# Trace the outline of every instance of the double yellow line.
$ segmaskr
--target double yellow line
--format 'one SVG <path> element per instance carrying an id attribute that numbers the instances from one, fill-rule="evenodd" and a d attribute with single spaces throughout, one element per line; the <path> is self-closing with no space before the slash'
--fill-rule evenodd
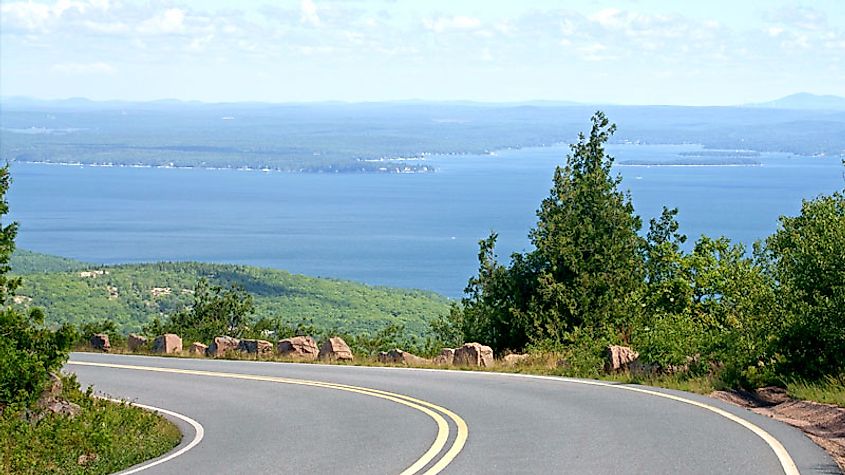
<path id="1" fill-rule="evenodd" d="M 428 450 L 417 460 L 399 475 L 433 475 L 441 472 L 455 459 L 462 450 L 468 437 L 468 428 L 466 423 L 460 416 L 445 408 L 410 396 L 369 388 L 325 382 L 259 375 L 144 366 L 76 361 L 67 361 L 73 365 L 100 367 L 177 374 L 289 384 L 332 389 L 365 395 L 386 400 L 412 408 L 425 414 L 434 420 L 438 428 L 437 436 Z M 451 445 L 445 453 L 437 459 L 448 443 L 450 436 L 450 425 L 446 418 L 450 419 L 456 428 L 456 435 Z"/>

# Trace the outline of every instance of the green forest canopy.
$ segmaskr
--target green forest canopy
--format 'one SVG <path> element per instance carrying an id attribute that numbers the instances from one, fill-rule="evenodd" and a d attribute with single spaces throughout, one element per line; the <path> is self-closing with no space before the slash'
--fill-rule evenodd
<path id="1" fill-rule="evenodd" d="M 370 286 L 352 282 L 295 275 L 284 271 L 237 265 L 194 263 L 161 263 L 106 266 L 95 266 L 67 259 L 18 250 L 10 263 L 15 274 L 27 274 L 16 300 L 18 305 L 45 308 L 49 325 L 74 324 L 112 320 L 121 332 L 138 331 L 155 318 L 174 313 L 194 301 L 192 293 L 199 279 L 206 278 L 211 284 L 228 287 L 233 284 L 242 287 L 254 297 L 256 310 L 255 317 L 281 321 L 289 325 L 306 324 L 324 330 L 332 330 L 352 334 L 373 333 L 390 324 L 402 324 L 410 335 L 425 335 L 431 320 L 448 312 L 450 300 L 431 292 Z"/>

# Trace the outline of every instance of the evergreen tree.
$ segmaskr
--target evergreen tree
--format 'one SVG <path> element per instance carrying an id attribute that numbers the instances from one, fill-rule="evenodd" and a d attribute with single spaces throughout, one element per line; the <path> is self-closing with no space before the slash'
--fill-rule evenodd
<path id="1" fill-rule="evenodd" d="M 589 138 L 580 133 L 578 142 L 572 145 L 565 166 L 556 168 L 550 196 L 543 201 L 537 213 L 539 222 L 529 235 L 536 250 L 527 257 L 536 272 L 536 287 L 527 311 L 533 324 L 534 338 L 565 342 L 569 333 L 576 329 L 606 331 L 613 338 L 627 341 L 636 308 L 634 296 L 643 283 L 642 242 L 637 233 L 641 227 L 641 219 L 635 215 L 629 194 L 618 190 L 622 177 L 611 173 L 614 158 L 606 153 L 605 145 L 616 129 L 601 111 L 592 116 L 592 127 Z"/>
<path id="2" fill-rule="evenodd" d="M 543 201 L 537 213 L 538 223 L 529 235 L 535 250 L 524 254 L 514 253 L 509 267 L 498 264 L 495 252 L 496 234 L 480 242 L 479 275 L 470 279 L 461 308 L 452 312 L 452 321 L 462 332 L 465 339 L 482 341 L 500 352 L 505 349 L 517 350 L 532 342 L 567 343 L 575 331 L 591 333 L 600 332 L 613 339 L 627 341 L 637 311 L 636 296 L 643 283 L 642 239 L 637 235 L 642 223 L 635 214 L 629 195 L 618 190 L 622 178 L 611 174 L 613 159 L 603 148 L 615 129 L 601 111 L 592 116 L 592 127 L 589 137 L 580 133 L 578 142 L 572 145 L 564 166 L 556 168 L 550 196 Z"/>

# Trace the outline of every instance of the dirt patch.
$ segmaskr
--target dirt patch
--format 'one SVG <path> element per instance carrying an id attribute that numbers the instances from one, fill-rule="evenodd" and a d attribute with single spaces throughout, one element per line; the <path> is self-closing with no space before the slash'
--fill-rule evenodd
<path id="1" fill-rule="evenodd" d="M 767 416 L 794 426 L 800 429 L 832 456 L 839 466 L 840 470 L 845 474 L 845 408 L 832 405 L 790 399 L 783 388 L 761 388 L 754 392 L 738 391 L 714 391 L 710 396 L 751 410 L 759 414 Z"/>

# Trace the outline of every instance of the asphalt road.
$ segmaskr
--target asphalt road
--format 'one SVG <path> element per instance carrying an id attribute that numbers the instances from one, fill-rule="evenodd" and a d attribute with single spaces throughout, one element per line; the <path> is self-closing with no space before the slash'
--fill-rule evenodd
<path id="1" fill-rule="evenodd" d="M 783 474 L 791 461 L 801 474 L 839 474 L 832 459 L 795 428 L 709 398 L 670 390 L 557 378 L 535 378 L 491 373 L 146 357 L 74 352 L 66 370 L 75 372 L 83 386 L 94 385 L 96 392 L 174 411 L 199 421 L 205 431 L 201 443 L 179 456 L 142 472 L 146 474 L 223 473 L 266 474 L 288 472 L 351 474 L 449 473 L 462 474 L 570 473 L 575 474 Z M 183 445 L 194 439 L 194 428 L 179 421 L 185 435 Z"/>

